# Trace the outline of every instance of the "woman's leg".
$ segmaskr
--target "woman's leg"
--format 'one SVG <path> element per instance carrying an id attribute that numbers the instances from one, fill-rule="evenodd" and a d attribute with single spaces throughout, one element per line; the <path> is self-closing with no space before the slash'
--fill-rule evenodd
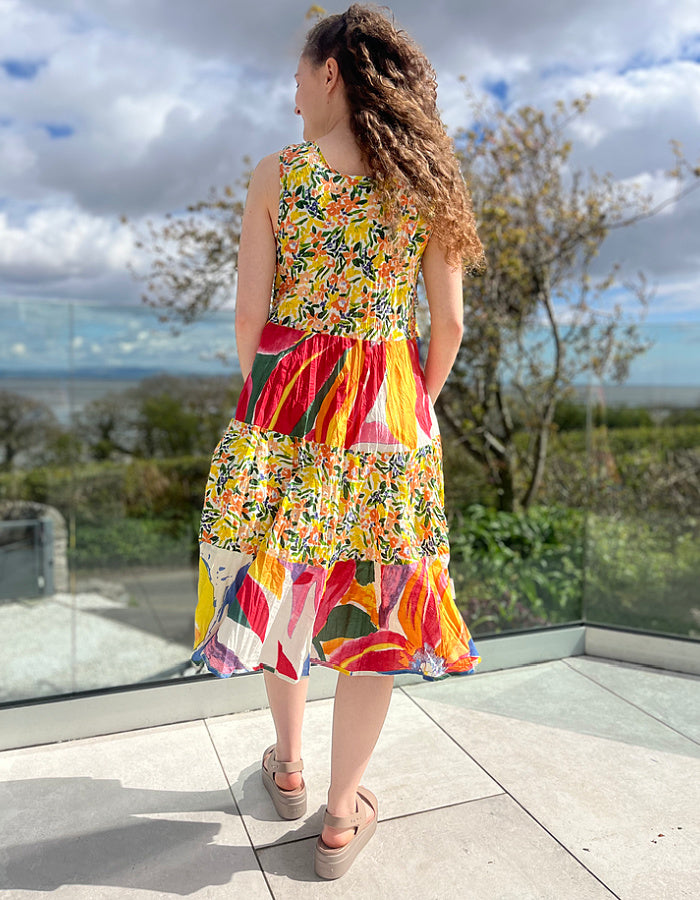
<path id="1" fill-rule="evenodd" d="M 301 756 L 302 727 L 308 686 L 308 677 L 303 677 L 298 683 L 291 683 L 266 670 L 264 674 L 265 685 L 276 732 L 276 757 L 278 761 L 289 762 L 299 760 Z M 294 790 L 301 786 L 302 774 L 298 773 L 275 773 L 275 783 L 283 790 Z"/>
<path id="2" fill-rule="evenodd" d="M 327 809 L 332 815 L 343 816 L 352 815 L 356 810 L 359 799 L 356 792 L 380 733 L 389 707 L 393 685 L 393 676 L 351 676 L 339 674 L 334 703 L 331 775 Z M 324 826 L 321 838 L 328 847 L 342 847 L 354 837 L 354 829 L 344 831 Z"/>

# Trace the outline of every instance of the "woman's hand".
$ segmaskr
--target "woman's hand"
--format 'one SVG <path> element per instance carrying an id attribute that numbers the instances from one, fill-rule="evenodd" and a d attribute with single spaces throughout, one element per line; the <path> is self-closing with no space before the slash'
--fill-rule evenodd
<path id="1" fill-rule="evenodd" d="M 254 171 L 250 181 L 242 223 L 238 260 L 235 324 L 238 356 L 243 379 L 250 373 L 255 355 L 259 346 L 261 334 L 268 317 L 276 264 L 276 229 L 280 187 L 278 154 L 272 154 L 261 161 Z"/>

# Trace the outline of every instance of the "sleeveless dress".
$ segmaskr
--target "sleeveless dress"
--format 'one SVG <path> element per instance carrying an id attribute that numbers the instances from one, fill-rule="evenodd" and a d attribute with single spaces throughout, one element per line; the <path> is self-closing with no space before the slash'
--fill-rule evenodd
<path id="1" fill-rule="evenodd" d="M 402 195 L 399 223 L 389 230 L 381 221 L 378 194 L 370 177 L 343 175 L 329 168 L 315 142 L 287 146 L 281 153 L 276 269 L 271 310 L 233 418 L 214 453 L 205 495 L 200 534 L 200 570 L 193 659 L 221 677 L 266 668 L 293 682 L 308 674 L 312 662 L 350 674 L 418 673 L 428 680 L 472 672 L 480 658 L 455 603 L 448 573 L 449 551 L 439 430 L 419 359 L 416 322 L 417 278 L 429 232 L 412 201 Z"/>

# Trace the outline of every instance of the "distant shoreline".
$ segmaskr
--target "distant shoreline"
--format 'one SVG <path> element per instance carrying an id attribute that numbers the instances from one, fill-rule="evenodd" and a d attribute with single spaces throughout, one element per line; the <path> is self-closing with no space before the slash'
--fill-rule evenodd
<path id="1" fill-rule="evenodd" d="M 166 375 L 193 380 L 202 379 L 240 380 L 240 372 L 223 372 L 212 374 L 158 370 L 113 370 L 96 375 L 55 371 L 50 374 L 36 372 L 27 374 L 10 375 L 0 372 L 0 389 L 45 403 L 52 411 L 61 424 L 68 425 L 75 414 L 80 412 L 90 402 L 111 393 L 120 393 L 134 387 L 147 378 Z"/>
<path id="2" fill-rule="evenodd" d="M 208 373 L 162 369 L 122 368 L 79 369 L 73 372 L 56 369 L 41 371 L 37 370 L 19 373 L 0 370 L 0 389 L 37 398 L 48 404 L 62 421 L 68 421 L 70 416 L 92 400 L 105 394 L 129 389 L 145 379 L 165 375 L 193 379 L 205 379 L 209 378 L 241 380 L 237 365 L 235 370 Z M 575 384 L 573 400 L 584 404 L 590 392 L 594 404 L 612 407 L 639 407 L 653 409 L 700 408 L 700 383 L 668 385 L 658 384 L 607 384 L 599 385 Z"/>

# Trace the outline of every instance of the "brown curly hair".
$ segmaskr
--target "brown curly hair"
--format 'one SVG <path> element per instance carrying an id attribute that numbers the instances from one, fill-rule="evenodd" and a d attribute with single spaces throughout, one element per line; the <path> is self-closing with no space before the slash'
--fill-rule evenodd
<path id="1" fill-rule="evenodd" d="M 377 181 L 387 216 L 391 220 L 397 209 L 399 191 L 407 187 L 421 214 L 431 226 L 432 233 L 445 247 L 448 260 L 456 264 L 461 262 L 474 272 L 484 268 L 484 250 L 477 233 L 471 202 L 453 147 L 437 110 L 437 82 L 433 67 L 415 42 L 376 8 L 354 3 L 345 13 L 327 16 L 315 24 L 308 32 L 302 54 L 316 67 L 333 57 L 337 62 L 350 109 L 350 124 L 371 176 Z"/>

